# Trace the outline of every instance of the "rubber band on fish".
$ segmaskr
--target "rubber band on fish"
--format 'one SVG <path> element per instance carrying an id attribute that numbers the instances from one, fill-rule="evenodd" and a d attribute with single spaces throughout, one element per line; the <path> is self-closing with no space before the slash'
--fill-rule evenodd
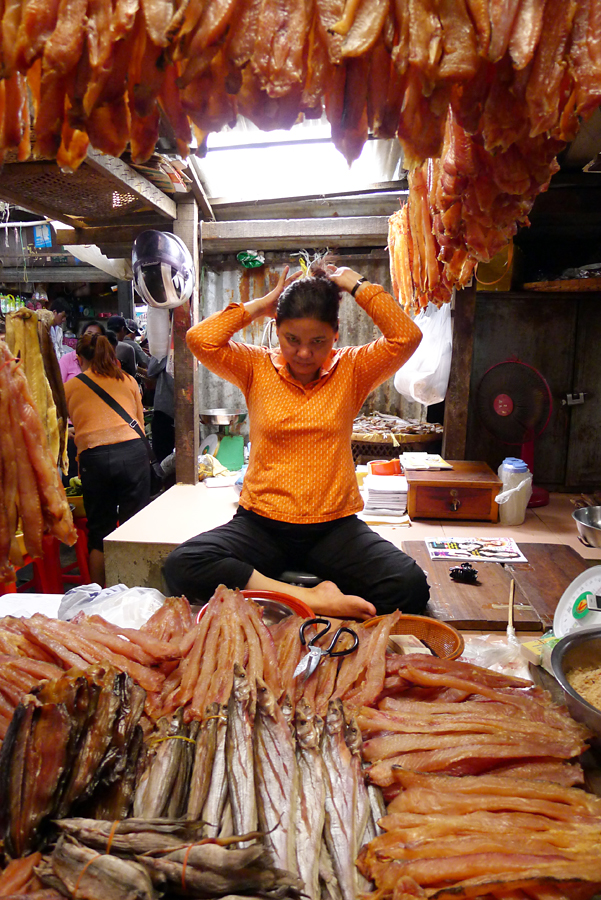
<path id="1" fill-rule="evenodd" d="M 87 870 L 90 865 L 102 856 L 107 854 L 100 853 L 96 853 L 91 859 L 87 861 L 81 870 L 79 874 L 75 885 L 72 894 L 73 900 L 75 900 L 79 886 L 81 880 L 84 874 Z"/>
<path id="2" fill-rule="evenodd" d="M 149 742 L 151 745 L 160 743 L 165 741 L 172 740 L 182 740 L 189 743 L 196 744 L 196 740 L 183 735 L 171 735 L 169 736 L 159 737 L 150 739 Z"/>
<path id="3" fill-rule="evenodd" d="M 203 723 L 209 721 L 213 719 L 218 719 L 223 721 L 227 721 L 227 715 L 221 714 L 214 714 L 203 719 Z"/>
<path id="4" fill-rule="evenodd" d="M 182 875 L 181 879 L 182 889 L 186 894 L 187 890 L 185 881 L 185 877 L 189 854 L 195 844 L 190 844 L 187 849 L 184 855 L 183 863 L 182 868 Z"/>
<path id="5" fill-rule="evenodd" d="M 108 837 L 107 842 L 106 853 L 110 855 L 110 851 L 112 844 L 113 840 L 117 831 L 117 829 L 120 823 L 120 820 L 115 820 L 112 824 Z"/>
<path id="6" fill-rule="evenodd" d="M 174 852 L 186 848 L 186 857 L 192 848 L 210 844 L 213 844 L 224 847 L 234 843 L 253 840 L 260 840 L 265 836 L 265 832 L 260 832 L 250 832 L 243 835 L 234 835 L 222 838 L 216 837 L 207 837 L 191 843 L 187 843 L 158 850 L 149 850 L 140 854 L 141 858 L 145 856 L 156 857 L 163 855 L 168 855 Z"/>

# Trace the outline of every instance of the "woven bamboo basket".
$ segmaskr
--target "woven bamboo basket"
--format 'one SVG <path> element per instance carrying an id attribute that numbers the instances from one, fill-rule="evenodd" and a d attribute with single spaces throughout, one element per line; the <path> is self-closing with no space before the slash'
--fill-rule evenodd
<path id="1" fill-rule="evenodd" d="M 444 659 L 454 659 L 460 656 L 464 648 L 464 640 L 462 636 L 455 628 L 448 624 L 429 617 L 409 614 L 403 614 L 392 630 L 391 634 L 403 635 L 408 634 L 413 635 L 423 642 L 437 657 Z M 384 617 L 377 616 L 364 623 L 367 627 L 377 624 Z"/>

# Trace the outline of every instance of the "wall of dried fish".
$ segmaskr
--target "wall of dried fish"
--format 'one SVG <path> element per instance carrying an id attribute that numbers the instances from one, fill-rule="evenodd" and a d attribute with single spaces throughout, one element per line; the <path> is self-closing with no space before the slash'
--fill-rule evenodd
<path id="1" fill-rule="evenodd" d="M 270 290 L 269 277 L 282 270 L 283 265 L 288 264 L 294 272 L 298 267 L 298 258 L 290 257 L 285 260 L 282 255 L 267 253 L 265 266 L 257 269 L 243 269 L 233 256 L 220 259 L 218 264 L 206 259 L 203 274 L 200 304 L 200 317 L 205 317 L 224 308 L 230 302 L 243 302 L 263 295 Z M 365 415 L 377 411 L 420 422 L 425 421 L 426 408 L 419 404 L 406 401 L 395 389 L 391 378 L 386 383 L 373 392 L 364 405 L 362 411 Z M 363 345 L 379 335 L 379 331 L 360 307 L 345 295 L 341 307 L 339 346 Z M 247 408 L 244 399 L 238 388 L 214 375 L 199 365 L 199 386 L 200 408 Z M 360 260 L 342 256 L 341 262 L 361 271 L 372 282 L 381 284 L 390 291 L 390 278 L 387 258 L 369 260 L 363 255 Z M 264 322 L 255 322 L 237 337 L 255 345 L 267 342 L 267 335 L 263 338 Z M 243 433 L 247 433 L 248 427 L 246 423 L 242 428 Z M 273 339 L 277 341 L 274 328 Z"/>

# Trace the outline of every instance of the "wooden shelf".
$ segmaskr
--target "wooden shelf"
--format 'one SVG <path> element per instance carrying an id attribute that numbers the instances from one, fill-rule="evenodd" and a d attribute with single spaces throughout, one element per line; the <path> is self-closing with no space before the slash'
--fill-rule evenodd
<path id="1" fill-rule="evenodd" d="M 544 292 L 571 293 L 577 293 L 597 291 L 601 291 L 601 277 L 591 277 L 593 278 L 571 279 L 527 283 L 522 286 L 524 290 Z"/>

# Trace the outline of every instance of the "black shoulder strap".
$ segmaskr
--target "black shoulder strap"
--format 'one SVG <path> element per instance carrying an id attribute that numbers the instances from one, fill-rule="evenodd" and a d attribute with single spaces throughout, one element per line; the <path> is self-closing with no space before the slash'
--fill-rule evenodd
<path id="1" fill-rule="evenodd" d="M 111 408 L 134 430 L 145 443 L 151 462 L 155 459 L 154 451 L 146 435 L 139 425 L 135 418 L 132 418 L 120 404 L 109 394 L 104 389 L 82 372 L 77 377 L 92 390 Z"/>

